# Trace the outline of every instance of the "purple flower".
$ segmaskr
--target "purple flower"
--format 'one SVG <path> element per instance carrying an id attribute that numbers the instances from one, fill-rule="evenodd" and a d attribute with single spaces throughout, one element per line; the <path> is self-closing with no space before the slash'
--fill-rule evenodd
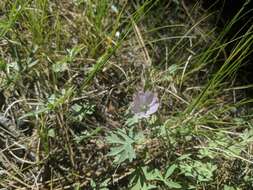
<path id="1" fill-rule="evenodd" d="M 155 113 L 158 109 L 159 105 L 158 99 L 156 94 L 149 91 L 143 92 L 141 91 L 134 95 L 132 109 L 133 113 L 139 118 L 148 118 L 151 114 Z"/>

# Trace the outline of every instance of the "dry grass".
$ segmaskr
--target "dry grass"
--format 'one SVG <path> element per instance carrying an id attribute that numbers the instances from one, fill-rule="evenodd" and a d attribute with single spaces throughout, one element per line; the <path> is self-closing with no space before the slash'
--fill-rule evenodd
<path id="1" fill-rule="evenodd" d="M 252 171 L 252 145 L 251 141 L 252 116 L 251 99 L 247 98 L 243 90 L 252 86 L 237 86 L 236 77 L 237 70 L 245 61 L 251 50 L 247 48 L 252 42 L 251 27 L 245 36 L 239 39 L 234 51 L 226 52 L 226 44 L 220 37 L 213 22 L 217 14 L 207 12 L 201 7 L 200 2 L 178 4 L 174 1 L 146 1 L 141 4 L 124 1 L 117 2 L 104 0 L 86 1 L 55 1 L 40 0 L 28 1 L 22 0 L 16 1 L 2 0 L 0 4 L 0 46 L 0 95 L 6 99 L 4 103 L 0 103 L 2 115 L 0 119 L 0 188 L 17 189 L 103 189 L 98 186 L 106 182 L 107 189 L 131 189 L 130 184 L 142 166 L 157 169 L 162 173 L 174 162 L 178 167 L 170 178 L 181 184 L 181 189 L 187 189 L 192 185 L 196 189 L 224 189 L 225 185 L 245 189 L 250 188 Z M 138 122 L 135 127 L 145 133 L 145 142 L 134 147 L 137 157 L 133 162 L 126 162 L 116 165 L 108 154 L 112 146 L 106 140 L 110 133 L 120 129 L 128 129 L 126 122 L 130 117 L 129 109 L 134 92 L 144 89 L 151 89 L 159 94 L 160 104 L 159 111 L 151 120 Z M 187 176 L 186 166 L 196 169 L 208 167 L 199 163 L 207 163 L 218 167 L 211 175 L 205 173 L 207 181 L 198 176 Z M 161 181 L 151 180 L 157 189 L 169 189 Z M 241 175 L 234 173 L 239 167 Z"/>

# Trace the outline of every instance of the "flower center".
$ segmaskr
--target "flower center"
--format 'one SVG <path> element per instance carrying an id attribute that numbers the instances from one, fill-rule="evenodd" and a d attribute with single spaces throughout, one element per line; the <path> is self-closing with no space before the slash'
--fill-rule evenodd
<path id="1" fill-rule="evenodd" d="M 148 105 L 142 105 L 141 108 L 141 112 L 146 112 L 148 109 Z"/>

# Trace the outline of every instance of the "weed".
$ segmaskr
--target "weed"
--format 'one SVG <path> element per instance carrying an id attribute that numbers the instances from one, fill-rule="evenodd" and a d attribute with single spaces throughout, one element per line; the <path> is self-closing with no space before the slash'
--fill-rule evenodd
<path id="1" fill-rule="evenodd" d="M 253 180 L 252 175 L 252 143 L 253 137 L 252 100 L 244 90 L 252 89 L 252 85 L 239 80 L 240 69 L 249 63 L 253 44 L 252 26 L 247 27 L 248 22 L 244 23 L 244 34 L 241 30 L 228 38 L 237 24 L 244 21 L 246 4 L 223 29 L 218 29 L 215 21 L 220 16 L 218 11 L 210 12 L 203 9 L 200 1 L 177 1 L 145 0 L 141 1 L 77 0 L 65 1 L 49 0 L 1 0 L 0 5 L 0 109 L 0 188 L 17 189 L 118 189 L 144 190 L 149 189 L 212 189 L 237 190 L 252 189 Z"/>

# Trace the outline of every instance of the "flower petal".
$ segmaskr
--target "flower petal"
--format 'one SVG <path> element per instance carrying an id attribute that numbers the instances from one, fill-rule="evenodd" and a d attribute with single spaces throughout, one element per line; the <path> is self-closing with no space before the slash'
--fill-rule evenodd
<path id="1" fill-rule="evenodd" d="M 133 113 L 139 118 L 148 118 L 149 116 L 157 111 L 159 106 L 159 102 L 157 96 L 157 94 L 153 93 L 150 91 L 142 92 L 144 91 L 139 91 L 139 92 L 135 94 L 133 98 L 133 102 L 131 108 Z"/>
<path id="2" fill-rule="evenodd" d="M 138 118 L 148 118 L 150 116 L 148 115 L 144 112 L 138 112 L 140 113 L 136 113 L 135 116 Z"/>
<path id="3" fill-rule="evenodd" d="M 136 113 L 141 112 L 141 102 L 139 93 L 137 94 L 135 94 L 133 98 L 132 109 L 133 112 Z"/>
<path id="4" fill-rule="evenodd" d="M 146 105 L 150 104 L 152 101 L 153 97 L 153 93 L 149 91 L 146 91 L 144 94 L 144 101 Z"/>
<path id="5" fill-rule="evenodd" d="M 150 107 L 146 113 L 148 115 L 150 115 L 154 113 L 158 110 L 159 105 L 158 101 L 157 103 L 155 103 L 151 106 Z"/>

